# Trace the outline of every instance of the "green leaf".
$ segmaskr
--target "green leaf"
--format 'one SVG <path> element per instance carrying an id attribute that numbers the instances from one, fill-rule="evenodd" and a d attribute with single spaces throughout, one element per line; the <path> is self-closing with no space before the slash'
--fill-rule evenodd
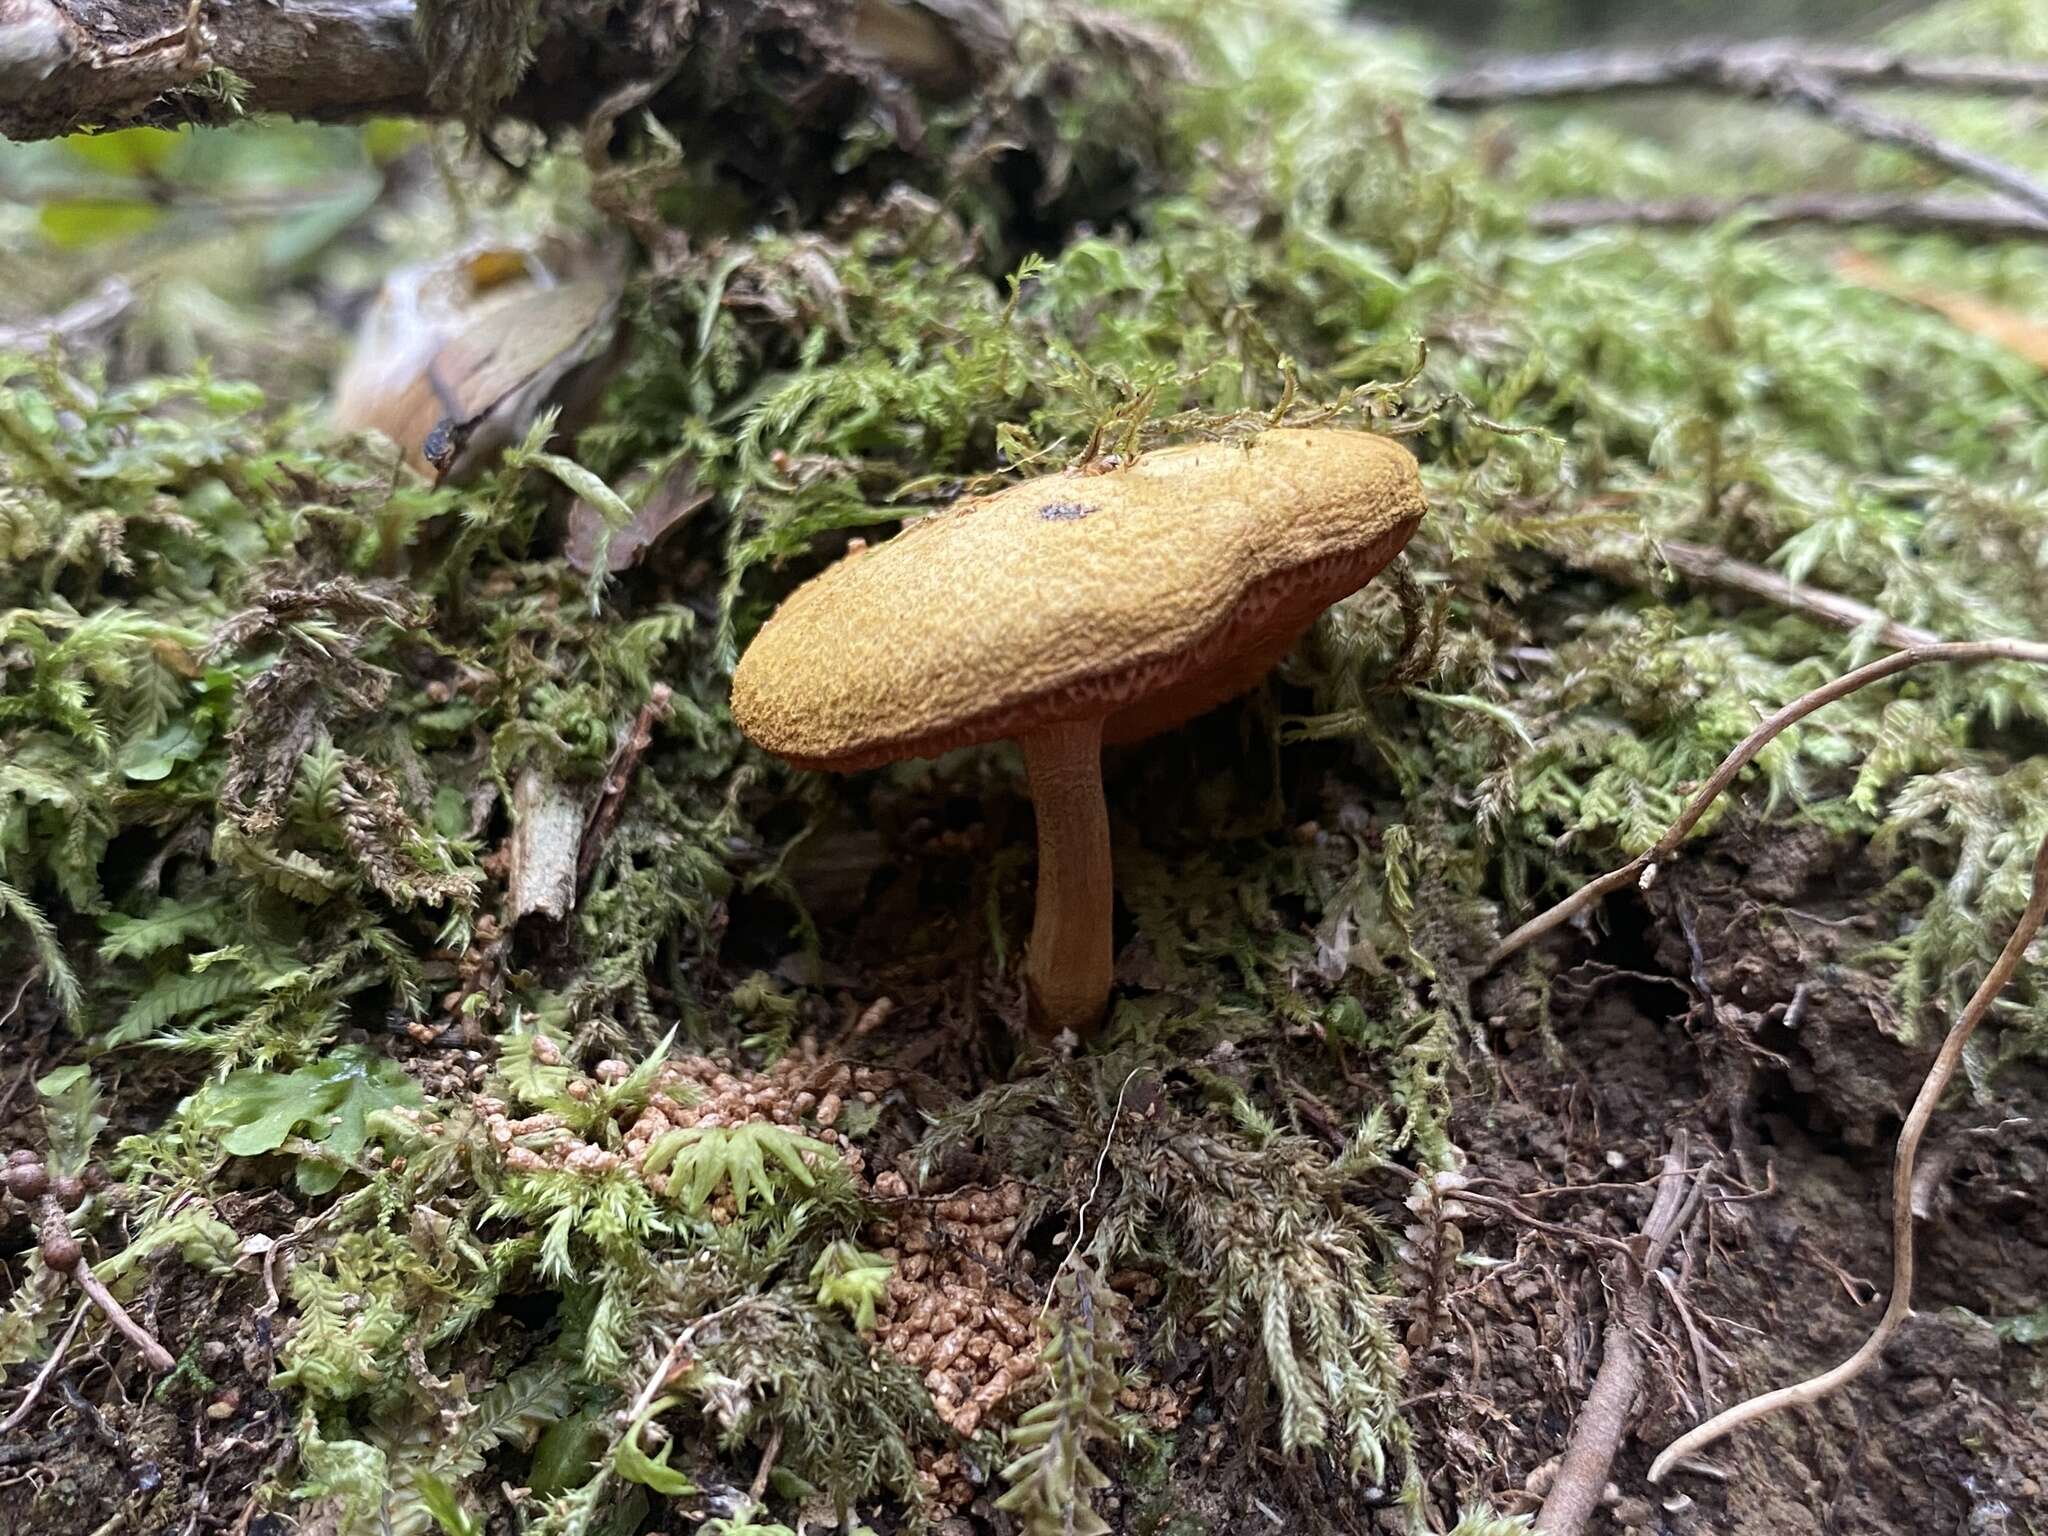
<path id="1" fill-rule="evenodd" d="M 42 1104 L 53 1169 L 58 1174 L 75 1174 L 84 1171 L 93 1145 L 108 1119 L 99 1112 L 100 1092 L 89 1068 L 83 1064 L 56 1069 L 38 1080 L 36 1088 Z"/>
<path id="2" fill-rule="evenodd" d="M 143 917 L 114 913 L 101 918 L 106 935 L 99 952 L 102 959 L 141 959 L 200 937 L 218 937 L 226 904 L 216 900 L 189 903 L 165 899 Z"/>
<path id="3" fill-rule="evenodd" d="M 188 1113 L 194 1124 L 218 1134 L 222 1149 L 235 1156 L 256 1156 L 278 1151 L 294 1134 L 321 1145 L 343 1163 L 352 1163 L 367 1139 L 369 1115 L 381 1110 L 421 1105 L 422 1092 L 395 1062 L 360 1047 L 344 1047 L 322 1060 L 287 1074 L 251 1069 L 238 1070 L 194 1097 Z M 327 1163 L 301 1159 L 298 1170 L 300 1187 L 310 1193 L 324 1192 L 338 1182 L 340 1170 Z"/>
<path id="4" fill-rule="evenodd" d="M 168 776 L 178 764 L 197 759 L 203 752 L 211 735 L 210 731 L 201 732 L 199 722 L 189 715 L 173 721 L 155 735 L 129 742 L 123 749 L 120 760 L 123 773 L 129 779 L 141 782 L 157 782 Z"/>
<path id="5" fill-rule="evenodd" d="M 535 1448 L 527 1481 L 536 1497 L 546 1497 L 586 1485 L 594 1473 L 605 1444 L 600 1414 L 587 1410 L 556 1421 L 543 1432 Z"/>
<path id="6" fill-rule="evenodd" d="M 665 1442 L 658 1456 L 650 1458 L 640 1447 L 640 1435 L 648 1423 L 680 1401 L 672 1396 L 657 1401 L 633 1421 L 616 1446 L 613 1455 L 613 1470 L 624 1479 L 650 1488 L 669 1497 L 678 1497 L 695 1492 L 695 1487 L 683 1473 L 669 1465 L 669 1457 L 674 1448 L 673 1441 Z"/>
<path id="7" fill-rule="evenodd" d="M 229 965 L 190 973 L 173 974 L 159 979 L 134 1000 L 104 1038 L 108 1046 L 129 1045 L 152 1037 L 169 1021 L 217 1007 L 247 990 L 250 984 L 239 966 Z"/>
<path id="8" fill-rule="evenodd" d="M 478 1519 L 463 1508 L 454 1489 L 439 1477 L 420 1470 L 412 1475 L 420 1505 L 447 1536 L 482 1536 L 485 1527 Z"/>

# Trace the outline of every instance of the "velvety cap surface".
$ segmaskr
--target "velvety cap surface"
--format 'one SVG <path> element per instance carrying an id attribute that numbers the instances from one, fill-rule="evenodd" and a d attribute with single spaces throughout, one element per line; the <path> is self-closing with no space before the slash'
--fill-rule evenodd
<path id="1" fill-rule="evenodd" d="M 759 633 L 736 669 L 731 706 L 739 726 L 757 745 L 806 767 L 853 769 L 1006 737 L 1066 721 L 1102 716 L 1185 682 L 1191 669 L 1216 666 L 1218 645 L 1293 600 L 1319 608 L 1361 584 L 1399 548 L 1425 508 L 1417 463 L 1400 444 L 1367 432 L 1287 428 L 1242 441 L 1158 449 L 1113 472 L 1046 475 L 930 514 L 890 541 L 851 555 L 795 591 Z"/>

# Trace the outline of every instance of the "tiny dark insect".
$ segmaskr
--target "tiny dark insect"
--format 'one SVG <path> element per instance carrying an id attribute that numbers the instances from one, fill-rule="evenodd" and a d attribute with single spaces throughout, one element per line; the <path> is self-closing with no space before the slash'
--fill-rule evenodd
<path id="1" fill-rule="evenodd" d="M 1056 521 L 1075 521 L 1086 517 L 1096 511 L 1094 507 L 1073 502 L 1063 501 L 1048 504 L 1040 509 L 1040 517 L 1045 520 Z"/>

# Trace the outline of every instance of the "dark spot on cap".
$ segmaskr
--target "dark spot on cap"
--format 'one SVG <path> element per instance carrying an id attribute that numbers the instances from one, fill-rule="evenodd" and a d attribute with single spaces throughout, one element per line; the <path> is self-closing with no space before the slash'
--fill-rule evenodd
<path id="1" fill-rule="evenodd" d="M 1068 501 L 1061 501 L 1048 504 L 1041 508 L 1039 514 L 1042 519 L 1053 521 L 1077 521 L 1095 512 L 1095 507 Z"/>

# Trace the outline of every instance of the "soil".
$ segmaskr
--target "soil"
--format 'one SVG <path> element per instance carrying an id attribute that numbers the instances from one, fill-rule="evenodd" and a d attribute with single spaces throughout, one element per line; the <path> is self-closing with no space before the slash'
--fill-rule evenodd
<path id="1" fill-rule="evenodd" d="M 1632 1283 L 1615 1247 L 1638 1231 L 1666 1151 L 1682 1136 L 1690 1167 L 1708 1166 L 1700 1208 L 1664 1262 L 1635 1422 L 1613 1470 L 1614 1494 L 1590 1528 L 1667 1536 L 1926 1531 L 2023 1536 L 2048 1520 L 2048 1354 L 2000 1339 L 1991 1321 L 2041 1309 L 2048 1289 L 2048 1073 L 2022 1062 L 2004 1066 L 1983 1096 L 1955 1092 L 1929 1134 L 1916 1313 L 1879 1366 L 1831 1402 L 1744 1431 L 1707 1452 L 1711 1472 L 1678 1471 L 1661 1490 L 1644 1482 L 1653 1454 L 1710 1410 L 1835 1363 L 1873 1326 L 1889 1283 L 1888 1192 L 1892 1143 L 1934 1041 L 1901 1042 L 1878 989 L 1835 967 L 1874 937 L 1876 871 L 1819 834 L 1736 831 L 1667 870 L 1646 895 L 1609 906 L 1601 932 L 1557 938 L 1548 1026 L 1525 979 L 1506 973 L 1478 991 L 1491 1056 L 1472 1055 L 1453 1126 L 1476 1200 L 1457 1219 L 1465 1253 L 1434 1316 L 1408 1315 L 1410 1413 L 1433 1521 L 1448 1529 L 1461 1505 L 1533 1513 L 1599 1366 L 1611 1283 Z M 270 1389 L 269 1317 L 260 1273 L 214 1279 L 168 1256 L 155 1264 L 136 1311 L 165 1339 L 204 1337 L 205 1376 L 150 1385 L 120 1350 L 76 1347 L 21 1426 L 0 1441 L 0 1532 L 79 1536 L 103 1530 L 257 1536 L 286 1529 L 251 1492 L 291 1473 L 288 1405 Z M 1232 1457 L 1216 1455 L 1237 1410 L 1197 1392 L 1172 1468 L 1128 1466 L 1104 1506 L 1119 1531 L 1403 1530 L 1392 1488 L 1364 1493 L 1300 1467 L 1276 1469 L 1287 1525 L 1254 1519 Z M 48 1036 L 33 1028 L 0 1038 L 0 1085 L 41 1069 Z M 286 1202 L 257 1192 L 228 1216 L 239 1231 L 284 1231 Z M 940 1527 L 949 1536 L 1007 1528 L 977 1505 Z M 18 1215 L 0 1236 L 9 1255 L 31 1240 Z M 0 1261 L 0 1290 L 22 1273 L 13 1257 Z M 1199 1382 L 1202 1352 L 1191 1346 L 1185 1365 Z"/>
<path id="2" fill-rule="evenodd" d="M 1713 1476 L 1675 1471 L 1661 1490 L 1644 1482 L 1655 1453 L 1710 1412 L 1837 1364 L 1874 1326 L 1890 1284 L 1891 1147 L 1936 1042 L 1899 1043 L 1875 989 L 1830 972 L 1844 954 L 1869 941 L 1871 872 L 1818 835 L 1723 836 L 1707 856 L 1672 867 L 1646 900 L 1615 908 L 1593 958 L 1572 944 L 1553 1000 L 1554 1040 L 1505 1014 L 1493 1092 L 1465 1095 L 1455 1130 L 1481 1188 L 1561 1226 L 1621 1239 L 1637 1232 L 1666 1148 L 1684 1134 L 1693 1164 L 1716 1163 L 1700 1217 L 1666 1260 L 1687 1315 L 1660 1295 L 1645 1392 L 1615 1468 L 1607 1528 L 1643 1533 L 1964 1532 L 2020 1536 L 2048 1520 L 2048 1360 L 2039 1348 L 2002 1342 L 1991 1320 L 2036 1311 L 2048 1298 L 2048 1216 L 2037 1195 L 2048 1175 L 2048 1073 L 2013 1063 L 1981 1098 L 1954 1091 L 1933 1124 L 1920 1158 L 1931 1214 L 1920 1223 L 1914 1314 L 1878 1366 L 1819 1408 L 1774 1417 L 1708 1450 Z M 1520 1225 L 1466 1221 L 1468 1250 L 1508 1261 L 1455 1292 L 1449 1325 L 1415 1364 L 1422 1463 L 1456 1470 L 1435 1493 L 1491 1497 L 1499 1509 L 1532 1511 L 1539 1500 L 1501 1491 L 1545 1484 L 1598 1366 L 1608 1307 L 1586 1245 Z M 1588 1193 L 1531 1198 L 1565 1185 L 1605 1185 Z"/>

